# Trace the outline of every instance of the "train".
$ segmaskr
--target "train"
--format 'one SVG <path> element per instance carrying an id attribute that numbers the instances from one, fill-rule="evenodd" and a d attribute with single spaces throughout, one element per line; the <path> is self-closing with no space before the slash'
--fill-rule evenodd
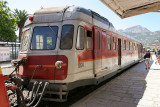
<path id="1" fill-rule="evenodd" d="M 118 32 L 114 27 L 112 23 L 106 18 L 91 10 L 76 6 L 66 6 L 64 7 L 60 7 L 44 8 L 37 11 L 27 19 L 23 29 L 23 36 L 21 42 L 21 46 L 19 52 L 18 59 L 13 61 L 12 64 L 18 63 L 19 65 L 16 71 L 17 77 L 23 79 L 23 86 L 37 87 L 33 85 L 38 83 L 36 82 L 47 82 L 48 84 L 43 94 L 43 100 L 61 102 L 67 101 L 68 92 L 78 87 L 90 85 L 97 85 L 107 79 L 119 73 L 123 70 L 139 62 L 139 61 L 143 56 L 143 46 L 141 42 L 131 37 Z"/>

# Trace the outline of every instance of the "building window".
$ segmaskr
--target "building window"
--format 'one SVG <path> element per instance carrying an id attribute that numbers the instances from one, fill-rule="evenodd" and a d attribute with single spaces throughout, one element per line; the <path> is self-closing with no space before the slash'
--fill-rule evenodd
<path id="1" fill-rule="evenodd" d="M 76 48 L 79 50 L 83 50 L 84 48 L 85 42 L 85 38 L 84 27 L 80 26 L 78 28 L 78 32 L 77 39 Z"/>

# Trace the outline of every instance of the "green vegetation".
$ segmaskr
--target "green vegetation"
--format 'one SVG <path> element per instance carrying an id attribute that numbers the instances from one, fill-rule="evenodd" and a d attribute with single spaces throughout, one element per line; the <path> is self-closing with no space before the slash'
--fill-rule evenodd
<path id="1" fill-rule="evenodd" d="M 16 26 L 17 18 L 13 16 L 13 13 L 12 15 L 11 11 L 7 5 L 7 1 L 4 1 L 0 0 L 0 38 L 5 41 L 15 41 L 17 37 L 15 33 L 16 29 Z"/>
<path id="2" fill-rule="evenodd" d="M 19 30 L 19 43 L 21 40 L 22 34 L 22 30 L 26 20 L 27 20 L 28 16 L 28 15 L 27 11 L 23 10 L 21 10 L 15 9 L 14 16 L 18 18 L 17 23 Z"/>

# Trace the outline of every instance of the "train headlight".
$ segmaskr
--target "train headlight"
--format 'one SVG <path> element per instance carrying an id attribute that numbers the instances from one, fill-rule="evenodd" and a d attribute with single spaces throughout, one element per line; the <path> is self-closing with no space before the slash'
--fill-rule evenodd
<path id="1" fill-rule="evenodd" d="M 58 69 L 61 69 L 62 67 L 63 62 L 62 61 L 58 61 L 55 63 L 55 67 Z"/>

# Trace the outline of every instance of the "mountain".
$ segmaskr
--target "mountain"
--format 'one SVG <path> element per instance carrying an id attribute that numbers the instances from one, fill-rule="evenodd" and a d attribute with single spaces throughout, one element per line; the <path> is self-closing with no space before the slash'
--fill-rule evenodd
<path id="1" fill-rule="evenodd" d="M 123 31 L 122 29 L 118 31 L 122 32 L 135 33 L 139 33 L 152 32 L 146 28 L 139 25 L 138 25 L 136 26 L 135 26 L 128 28 L 124 30 Z"/>
<path id="2" fill-rule="evenodd" d="M 122 30 L 122 29 L 117 31 L 124 33 L 133 37 L 141 41 L 145 48 L 146 47 L 159 46 L 159 42 L 158 39 L 160 36 L 160 30 L 158 31 L 152 32 L 146 28 L 139 25 L 135 26 L 128 28 L 124 30 Z"/>

